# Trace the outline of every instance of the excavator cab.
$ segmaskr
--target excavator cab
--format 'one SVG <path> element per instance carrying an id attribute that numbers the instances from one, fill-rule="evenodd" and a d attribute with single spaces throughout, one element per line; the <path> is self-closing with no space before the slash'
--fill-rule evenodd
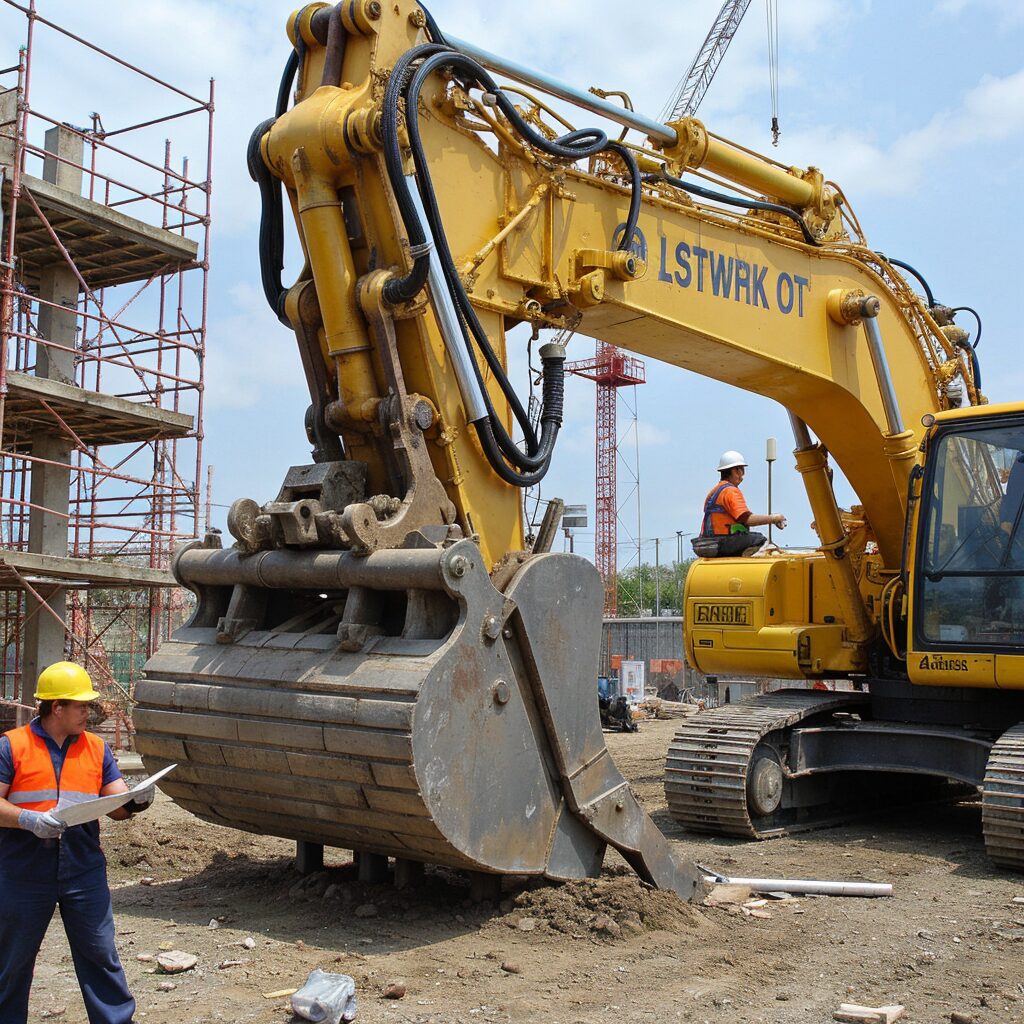
<path id="1" fill-rule="evenodd" d="M 916 536 L 909 552 L 908 577 L 910 581 L 907 671 L 913 683 L 929 686 L 997 687 L 1010 690 L 1024 687 L 1024 562 L 1024 412 L 1018 406 L 987 406 L 969 412 L 939 413 L 929 431 L 926 460 L 914 479 Z"/>

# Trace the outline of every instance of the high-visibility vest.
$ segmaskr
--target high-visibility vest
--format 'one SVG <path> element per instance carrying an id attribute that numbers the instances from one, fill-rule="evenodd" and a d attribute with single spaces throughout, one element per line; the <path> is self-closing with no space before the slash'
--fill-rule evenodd
<path id="1" fill-rule="evenodd" d="M 27 725 L 5 733 L 11 746 L 15 774 L 5 799 L 23 809 L 38 811 L 47 811 L 92 799 L 98 796 L 103 786 L 104 740 L 93 734 L 84 731 L 69 747 L 63 762 L 59 783 L 56 776 L 50 752 L 44 739 Z"/>
<path id="2" fill-rule="evenodd" d="M 720 513 L 731 517 L 729 513 L 719 501 L 719 497 L 726 489 L 735 485 L 728 482 L 723 482 L 710 491 L 706 499 L 704 507 L 704 514 L 700 537 L 711 537 L 716 536 L 713 526 L 712 517 L 714 513 Z"/>

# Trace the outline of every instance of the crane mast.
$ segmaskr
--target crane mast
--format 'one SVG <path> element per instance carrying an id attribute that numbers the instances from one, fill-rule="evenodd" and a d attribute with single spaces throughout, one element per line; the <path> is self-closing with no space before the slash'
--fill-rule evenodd
<path id="1" fill-rule="evenodd" d="M 694 115 L 700 105 L 713 78 L 750 4 L 750 0 L 725 0 L 703 44 L 686 72 L 679 81 L 673 96 L 662 112 L 661 120 L 669 122 Z"/>

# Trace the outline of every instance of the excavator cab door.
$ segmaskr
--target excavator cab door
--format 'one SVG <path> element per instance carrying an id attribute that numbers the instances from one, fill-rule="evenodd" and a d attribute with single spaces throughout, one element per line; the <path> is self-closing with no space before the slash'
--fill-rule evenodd
<path id="1" fill-rule="evenodd" d="M 907 668 L 912 683 L 935 686 L 1024 688 L 1024 470 L 1024 414 L 1024 410 L 988 415 L 972 415 L 938 422 L 930 436 L 917 518 L 916 537 L 911 550 Z"/>

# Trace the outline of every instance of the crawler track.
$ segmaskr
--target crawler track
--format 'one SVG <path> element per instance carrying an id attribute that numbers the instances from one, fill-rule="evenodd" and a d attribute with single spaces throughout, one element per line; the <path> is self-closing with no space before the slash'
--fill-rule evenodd
<path id="1" fill-rule="evenodd" d="M 1024 724 L 1020 724 L 1006 731 L 994 745 L 988 760 L 982 793 L 982 814 L 984 839 L 989 857 L 997 865 L 1018 871 L 1024 871 Z"/>
<path id="2" fill-rule="evenodd" d="M 748 797 L 748 777 L 758 745 L 771 734 L 779 734 L 785 743 L 785 729 L 829 717 L 837 711 L 857 711 L 867 705 L 867 694 L 779 691 L 705 712 L 684 721 L 671 743 L 666 762 L 665 792 L 670 813 L 681 825 L 692 831 L 746 838 L 766 838 L 797 827 L 809 827 L 822 821 L 782 825 L 776 815 L 761 817 L 751 814 Z"/>

